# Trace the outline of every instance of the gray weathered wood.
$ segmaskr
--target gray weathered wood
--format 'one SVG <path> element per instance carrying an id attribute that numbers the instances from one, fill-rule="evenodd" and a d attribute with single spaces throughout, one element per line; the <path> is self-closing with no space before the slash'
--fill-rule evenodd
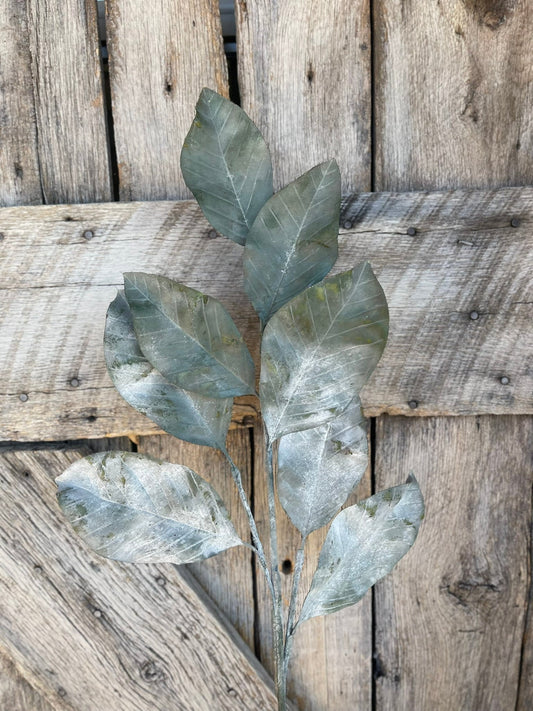
<path id="1" fill-rule="evenodd" d="M 533 444 L 533 421 L 529 418 L 508 417 L 432 418 L 392 418 L 385 416 L 377 420 L 376 488 L 381 489 L 397 483 L 414 471 L 426 499 L 426 516 L 415 545 L 391 575 L 376 586 L 377 708 L 381 710 L 428 709 L 439 711 L 451 709 L 505 711 L 515 708 L 524 620 L 528 596 L 531 494 L 533 478 L 529 459 Z"/>
<path id="2" fill-rule="evenodd" d="M 35 103 L 39 165 L 43 201 L 48 203 L 67 202 L 97 202 L 111 199 L 111 185 L 108 157 L 98 34 L 95 2 L 81 3 L 77 0 L 26 0 L 31 58 L 31 71 Z"/>
<path id="3" fill-rule="evenodd" d="M 0 205 L 39 204 L 41 200 L 35 114 L 26 8 L 26 3 L 15 0 L 2 2 L 0 9 L 0 114 L 1 137 L 0 144 Z"/>
<path id="4" fill-rule="evenodd" d="M 0 650 L 0 708 L 10 711 L 53 711 L 54 707 L 42 696 L 41 692 L 34 687 L 27 680 L 23 671 L 20 669 Z"/>
<path id="5" fill-rule="evenodd" d="M 526 413 L 533 412 L 531 355 L 532 263 L 533 188 L 509 188 L 487 192 L 455 191 L 450 193 L 362 195 L 346 204 L 345 222 L 354 220 L 351 229 L 342 233 L 338 271 L 368 257 L 383 284 L 391 306 L 391 337 L 382 361 L 362 396 L 367 415 L 382 412 L 414 414 Z M 192 202 L 173 202 L 1 209 L 0 218 L 2 272 L 0 279 L 3 303 L 0 377 L 4 416 L 1 431 L 2 439 L 57 439 L 154 432 L 154 427 L 120 400 L 105 372 L 102 344 L 105 311 L 122 282 L 123 270 L 159 272 L 207 292 L 225 302 L 257 359 L 259 328 L 242 290 L 241 247 L 223 238 L 211 239 L 209 227 Z M 256 412 L 253 399 L 247 399 L 235 414 L 238 421 Z M 509 226 L 515 214 L 521 221 L 519 228 Z M 416 235 L 406 234 L 410 226 L 416 226 Z M 479 319 L 471 320 L 470 312 L 477 311 Z M 74 377 L 80 386 L 71 386 Z"/>
<path id="6" fill-rule="evenodd" d="M 181 709 L 203 711 L 207 708 L 228 709 L 274 709 L 274 696 L 251 654 L 239 646 L 172 566 L 128 566 L 100 558 L 83 545 L 66 523 L 55 500 L 54 478 L 81 454 L 77 451 L 46 451 L 3 452 L 0 456 L 0 481 L 3 494 L 0 516 L 0 634 L 2 654 L 26 671 L 26 679 L 54 709 L 74 708 L 78 711 L 109 710 Z"/>
<path id="7" fill-rule="evenodd" d="M 236 3 L 237 34 L 241 104 L 266 137 L 273 157 L 275 184 L 278 188 L 324 160 L 336 158 L 339 164 L 345 192 L 370 189 L 371 163 L 371 66 L 370 13 L 368 0 L 286 0 L 282 3 L 269 0 L 240 1 Z"/>
<path id="8" fill-rule="evenodd" d="M 254 596 L 252 573 L 252 552 L 244 547 L 235 547 L 207 560 L 192 564 L 188 568 L 246 642 L 250 648 L 254 648 Z M 189 467 L 208 480 L 215 488 L 225 502 L 232 521 L 242 541 L 251 541 L 247 518 L 235 492 L 235 486 L 225 459 L 221 453 L 210 448 L 189 444 L 168 436 L 139 437 L 138 450 L 164 460 L 179 463 Z M 245 491 L 250 492 L 251 487 L 250 435 L 248 429 L 242 427 L 230 432 L 227 445 L 232 457 L 242 473 Z"/>
<path id="9" fill-rule="evenodd" d="M 137 0 L 107 0 L 107 25 L 111 90 L 121 200 L 147 199 L 175 199 L 188 195 L 180 170 L 180 155 L 182 144 L 194 116 L 194 106 L 202 87 L 207 86 L 227 95 L 227 69 L 223 49 L 218 0 L 159 0 L 150 3 L 149 9 Z"/>
<path id="10" fill-rule="evenodd" d="M 375 118 L 375 173 L 377 190 L 413 190 L 462 186 L 485 188 L 506 185 L 530 184 L 533 135 L 531 128 L 531 108 L 533 96 L 533 20 L 528 3 L 511 0 L 464 0 L 460 2 L 425 2 L 407 6 L 402 0 L 377 0 L 374 4 Z"/>

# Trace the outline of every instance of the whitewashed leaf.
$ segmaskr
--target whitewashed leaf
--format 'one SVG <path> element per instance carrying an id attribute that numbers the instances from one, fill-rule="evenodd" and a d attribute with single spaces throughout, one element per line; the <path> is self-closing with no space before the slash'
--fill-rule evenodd
<path id="1" fill-rule="evenodd" d="M 108 308 L 104 336 L 104 349 L 107 368 L 114 385 L 123 398 L 138 411 L 147 416 L 162 429 L 180 439 L 196 444 L 211 446 L 223 450 L 231 419 L 233 398 L 211 398 L 185 390 L 167 381 L 147 360 L 140 349 L 134 329 L 132 316 L 123 292 L 119 292 Z"/>
<path id="2" fill-rule="evenodd" d="M 264 331 L 261 356 L 262 360 L 260 390 L 262 411 L 271 441 L 285 434 L 322 425 L 340 414 L 360 391 L 371 375 L 385 347 L 388 329 L 388 310 L 384 293 L 369 264 L 364 262 L 353 269 L 328 278 L 304 291 L 281 308 L 269 321 Z"/>
<path id="3" fill-rule="evenodd" d="M 207 219 L 220 233 L 242 245 L 255 218 L 260 209 L 273 193 L 271 162 L 267 146 L 260 132 L 242 109 L 214 91 L 204 88 L 201 93 L 196 108 L 196 114 L 183 146 L 181 154 L 181 168 L 186 184 L 194 195 Z"/>
<path id="4" fill-rule="evenodd" d="M 251 228 L 246 241 L 243 264 L 245 289 L 263 324 L 282 306 L 308 286 L 316 283 L 326 276 L 336 261 L 338 249 L 338 234 L 341 193 L 341 182 L 339 169 L 334 159 L 315 167 L 271 197 L 261 209 Z"/>
<path id="5" fill-rule="evenodd" d="M 209 397 L 226 398 L 255 392 L 254 363 L 241 335 L 227 311 L 218 300 L 162 276 L 140 273 L 126 273 L 124 277 L 125 295 L 132 314 L 135 332 L 142 352 L 152 365 L 170 382 L 180 387 Z"/>
<path id="6" fill-rule="evenodd" d="M 424 504 L 420 489 L 414 477 L 410 475 L 406 484 L 388 489 L 343 510 L 333 520 L 320 555 L 317 569 L 313 578 L 310 590 L 303 604 L 300 622 L 316 616 L 329 614 L 356 603 L 363 597 L 370 587 L 391 571 L 396 564 L 408 551 L 415 541 L 424 513 Z"/>
<path id="7" fill-rule="evenodd" d="M 209 484 L 193 471 L 184 466 L 159 461 L 143 455 L 126 452 L 97 453 L 77 461 L 56 479 L 60 506 L 76 532 L 100 555 L 117 560 L 131 562 L 168 562 L 178 564 L 188 563 L 209 557 L 241 543 L 219 496 Z"/>
<path id="8" fill-rule="evenodd" d="M 364 475 L 368 462 L 367 420 L 362 415 L 360 402 L 357 396 L 344 411 L 334 419 L 318 427 L 282 436 L 279 443 L 278 458 L 277 491 L 280 502 L 294 525 L 298 528 L 304 537 L 313 531 L 327 524 L 341 507 Z"/>

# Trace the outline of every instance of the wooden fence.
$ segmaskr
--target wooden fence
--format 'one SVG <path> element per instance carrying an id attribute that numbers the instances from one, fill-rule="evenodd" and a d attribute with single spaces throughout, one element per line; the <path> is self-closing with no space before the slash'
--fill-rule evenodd
<path id="1" fill-rule="evenodd" d="M 239 0 L 235 3 L 240 101 L 269 141 L 278 188 L 325 158 L 336 157 L 342 172 L 341 266 L 369 257 L 391 302 L 392 330 L 388 349 L 362 400 L 372 423 L 372 465 L 357 495 L 398 483 L 413 469 L 426 496 L 427 514 L 416 545 L 395 571 L 357 606 L 305 624 L 297 637 L 289 691 L 297 708 L 309 711 L 527 711 L 533 707 L 533 618 L 531 598 L 533 351 L 533 187 L 533 155 L 533 13 L 527 0 L 327 0 Z M 102 63 L 95 0 L 4 0 L 0 8 L 0 397 L 0 708 L 12 711 L 273 709 L 271 641 L 265 589 L 248 551 L 233 549 L 185 572 L 166 566 L 124 566 L 95 557 L 71 532 L 56 506 L 53 477 L 89 449 L 132 448 L 189 465 L 215 483 L 242 531 L 247 530 L 224 461 L 205 449 L 171 440 L 121 402 L 105 372 L 101 343 L 104 312 L 126 270 L 143 269 L 182 279 L 224 300 L 257 356 L 257 329 L 238 282 L 240 247 L 213 234 L 186 191 L 179 167 L 180 149 L 202 86 L 228 93 L 228 77 L 216 0 L 107 0 L 107 63 Z M 254 398 L 243 398 L 236 405 L 229 442 L 265 537 L 266 498 L 261 430 Z M 280 533 L 286 597 L 297 538 L 286 518 Z M 324 535 L 321 531 L 309 541 L 309 557 L 315 561 Z"/>

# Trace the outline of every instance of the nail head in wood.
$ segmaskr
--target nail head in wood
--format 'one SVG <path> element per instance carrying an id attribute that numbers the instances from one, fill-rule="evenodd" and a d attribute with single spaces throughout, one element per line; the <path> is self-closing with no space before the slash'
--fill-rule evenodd
<path id="1" fill-rule="evenodd" d="M 520 226 L 520 220 L 517 218 L 513 218 L 510 223 L 513 228 L 516 228 Z"/>
<path id="2" fill-rule="evenodd" d="M 211 230 L 209 230 L 208 235 L 207 235 L 209 239 L 213 239 L 217 238 L 217 232 L 213 229 Z"/>
<path id="3" fill-rule="evenodd" d="M 83 237 L 88 240 L 90 240 L 95 236 L 93 230 L 85 230 L 83 233 Z"/>
<path id="4" fill-rule="evenodd" d="M 507 385 L 511 382 L 510 381 L 509 377 L 506 376 L 502 376 L 500 379 L 500 383 L 503 385 Z"/>
<path id="5" fill-rule="evenodd" d="M 78 378 L 72 378 L 70 381 L 70 385 L 75 388 L 77 388 L 80 384 L 80 382 Z"/>
<path id="6" fill-rule="evenodd" d="M 29 398 L 27 394 L 25 393 L 21 393 L 19 396 L 19 400 L 22 402 L 27 402 Z"/>
<path id="7" fill-rule="evenodd" d="M 96 608 L 93 611 L 93 613 L 94 617 L 99 618 L 101 618 L 103 613 L 102 612 L 100 609 Z"/>
<path id="8" fill-rule="evenodd" d="M 476 320 L 479 318 L 479 314 L 476 310 L 470 312 L 469 316 L 471 320 Z"/>
<path id="9" fill-rule="evenodd" d="M 407 230 L 407 235 L 411 236 L 415 236 L 417 232 L 416 228 L 414 227 L 409 227 Z"/>
<path id="10" fill-rule="evenodd" d="M 166 584 L 166 578 L 163 576 L 159 576 L 156 578 L 156 582 L 160 587 L 164 587 Z"/>
<path id="11" fill-rule="evenodd" d="M 350 221 L 348 220 L 343 223 L 343 228 L 347 230 L 351 229 L 353 225 L 354 224 Z"/>
<path id="12" fill-rule="evenodd" d="M 418 405 L 418 401 L 414 400 L 410 400 L 408 403 L 409 408 L 415 410 L 413 409 L 417 409 Z"/>
<path id="13" fill-rule="evenodd" d="M 63 687 L 59 687 L 57 690 L 57 694 L 61 697 L 65 697 L 67 693 L 65 689 Z"/>

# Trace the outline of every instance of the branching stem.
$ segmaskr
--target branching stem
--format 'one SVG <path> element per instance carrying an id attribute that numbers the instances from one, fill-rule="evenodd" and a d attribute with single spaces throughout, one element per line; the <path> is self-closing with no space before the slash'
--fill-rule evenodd
<path id="1" fill-rule="evenodd" d="M 300 545 L 297 551 L 289 609 L 285 637 L 283 663 L 283 672 L 285 688 L 287 678 L 289 661 L 292 648 L 293 639 L 296 628 L 295 621 L 296 607 L 300 583 L 305 557 L 305 549 L 306 537 L 302 536 Z"/>

